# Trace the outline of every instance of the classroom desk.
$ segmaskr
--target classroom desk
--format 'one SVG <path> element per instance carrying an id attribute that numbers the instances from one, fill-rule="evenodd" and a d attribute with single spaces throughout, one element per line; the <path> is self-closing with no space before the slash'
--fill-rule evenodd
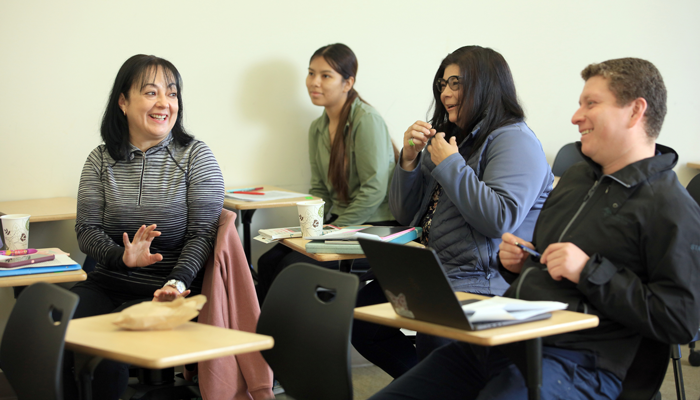
<path id="1" fill-rule="evenodd" d="M 86 280 L 87 274 L 81 269 L 79 270 L 60 272 L 16 276 L 4 277 L 0 277 L 0 287 L 11 287 L 28 286 L 34 283 L 39 282 L 55 283 L 76 282 Z"/>
<path id="2" fill-rule="evenodd" d="M 527 383 L 530 399 L 539 399 L 542 378 L 541 361 L 542 337 L 596 327 L 599 321 L 597 316 L 567 311 L 554 311 L 550 319 L 478 331 L 468 331 L 402 317 L 396 314 L 389 303 L 383 303 L 354 309 L 354 318 L 393 327 L 410 329 L 419 332 L 448 338 L 483 346 L 494 346 L 525 341 L 524 348 L 519 346 L 523 353 L 520 360 L 514 360 L 525 377 Z M 485 299 L 489 297 L 461 292 L 455 292 L 460 300 L 469 299 Z"/>
<path id="3" fill-rule="evenodd" d="M 244 230 L 244 237 L 243 239 L 244 251 L 249 264 L 252 265 L 251 254 L 251 236 L 250 227 L 253 215 L 257 209 L 274 208 L 295 206 L 297 202 L 309 200 L 307 195 L 302 197 L 265 201 L 248 201 L 233 199 L 225 196 L 223 207 L 227 209 L 232 210 L 241 210 L 241 220 Z M 262 191 L 268 190 L 275 191 L 284 191 L 291 192 L 291 191 L 273 186 L 268 185 L 264 185 Z M 248 187 L 253 185 L 247 186 L 231 187 L 226 190 L 232 189 Z M 313 197 L 314 200 L 320 200 L 316 197 Z"/>
<path id="4" fill-rule="evenodd" d="M 75 352 L 76 379 L 80 382 L 81 399 L 90 399 L 92 374 L 95 368 L 103 358 L 109 359 L 151 369 L 162 369 L 232 355 L 273 348 L 274 342 L 273 337 L 223 328 L 198 323 L 188 322 L 171 330 L 157 331 L 130 331 L 122 329 L 112 323 L 118 314 L 106 314 L 97 316 L 72 320 L 68 327 L 65 340 L 65 348 Z"/>
<path id="5" fill-rule="evenodd" d="M 55 197 L 57 198 L 38 199 L 0 202 L 0 215 L 11 214 L 31 214 L 30 223 L 35 222 L 42 222 L 75 219 L 77 208 L 77 199 L 68 197 Z"/>
<path id="6" fill-rule="evenodd" d="M 85 281 L 87 276 L 85 272 L 82 269 L 78 270 L 40 274 L 10 276 L 0 277 L 0 287 L 11 287 L 28 286 L 36 282 L 59 283 Z M 66 254 L 58 248 L 38 249 L 40 250 L 48 250 L 50 255 L 52 253 L 59 254 Z"/>
<path id="7" fill-rule="evenodd" d="M 298 252 L 319 262 L 334 261 L 339 261 L 339 269 L 343 272 L 350 272 L 353 260 L 358 259 L 362 259 L 366 257 L 364 254 L 327 254 L 309 253 L 305 251 L 305 245 L 310 241 L 300 238 L 289 238 L 280 240 L 280 243 Z M 410 242 L 405 245 L 416 247 L 425 247 L 417 242 Z"/>

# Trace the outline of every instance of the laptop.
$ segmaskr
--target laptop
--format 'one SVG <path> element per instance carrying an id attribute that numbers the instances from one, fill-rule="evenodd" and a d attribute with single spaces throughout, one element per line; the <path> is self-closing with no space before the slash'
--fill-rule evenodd
<path id="1" fill-rule="evenodd" d="M 551 313 L 543 313 L 527 319 L 515 320 L 492 321 L 479 323 L 471 323 L 462 307 L 466 303 L 478 301 L 473 299 L 460 301 L 455 294 L 434 250 L 429 248 L 421 248 L 363 239 L 358 240 L 381 287 L 396 313 L 404 317 L 470 331 L 480 330 L 551 318 Z"/>

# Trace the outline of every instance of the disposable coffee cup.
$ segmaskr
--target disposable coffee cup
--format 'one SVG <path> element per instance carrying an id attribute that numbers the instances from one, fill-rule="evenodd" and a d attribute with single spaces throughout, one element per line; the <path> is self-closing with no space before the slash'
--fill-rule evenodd
<path id="1" fill-rule="evenodd" d="M 323 231 L 324 207 L 325 202 L 322 200 L 311 200 L 297 203 L 300 226 L 302 233 L 302 237 L 316 236 L 320 236 Z"/>
<path id="2" fill-rule="evenodd" d="M 30 216 L 29 214 L 9 214 L 0 216 L 0 219 L 2 223 L 2 229 L 5 246 L 6 246 L 8 250 L 13 250 L 28 249 L 29 222 Z"/>

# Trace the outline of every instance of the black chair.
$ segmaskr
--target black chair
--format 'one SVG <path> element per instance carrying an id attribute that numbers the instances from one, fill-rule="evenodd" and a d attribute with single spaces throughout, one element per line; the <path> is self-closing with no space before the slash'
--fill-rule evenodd
<path id="1" fill-rule="evenodd" d="M 18 298 L 8 320 L 0 348 L 0 363 L 7 379 L 19 399 L 63 399 L 63 383 L 62 379 L 64 344 L 66 330 L 80 299 L 77 295 L 55 285 L 40 282 L 27 287 Z"/>
<path id="2" fill-rule="evenodd" d="M 581 154 L 576 147 L 576 143 L 568 143 L 561 148 L 558 152 L 555 158 L 552 168 L 552 173 L 556 176 L 561 177 L 568 168 L 577 163 L 584 160 Z"/>
<path id="3" fill-rule="evenodd" d="M 700 205 L 700 174 L 693 177 L 686 187 L 687 190 L 693 199 Z M 700 366 L 700 352 L 695 351 L 695 344 L 700 338 L 700 331 L 695 337 L 689 344 L 690 353 L 689 356 L 689 363 L 693 366 Z"/>
<path id="4" fill-rule="evenodd" d="M 352 400 L 353 394 L 350 365 L 350 335 L 353 319 L 353 314 L 358 286 L 358 278 L 354 275 L 331 270 L 305 263 L 296 263 L 280 273 L 273 283 L 263 304 L 256 332 L 274 337 L 275 343 L 273 348 L 262 352 L 263 356 L 273 370 L 276 378 L 285 389 L 286 394 L 294 398 L 308 400 L 321 399 Z"/>
<path id="5" fill-rule="evenodd" d="M 660 398 L 659 391 L 664 379 L 668 366 L 671 355 L 671 348 L 666 344 L 651 339 L 643 338 L 640 344 L 634 359 L 623 383 L 623 390 L 617 400 L 635 400 L 656 399 Z"/>

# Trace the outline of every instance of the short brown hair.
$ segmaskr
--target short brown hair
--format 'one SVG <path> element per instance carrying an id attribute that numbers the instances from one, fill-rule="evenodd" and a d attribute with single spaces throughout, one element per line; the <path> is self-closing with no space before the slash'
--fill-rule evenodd
<path id="1" fill-rule="evenodd" d="M 621 58 L 588 65 L 581 73 L 582 78 L 586 81 L 592 77 L 599 76 L 608 79 L 609 88 L 616 97 L 619 106 L 623 106 L 640 97 L 645 99 L 647 103 L 647 109 L 645 113 L 646 134 L 653 139 L 658 138 L 667 110 L 667 92 L 661 75 L 657 68 L 650 62 L 642 59 L 634 58 Z"/>

